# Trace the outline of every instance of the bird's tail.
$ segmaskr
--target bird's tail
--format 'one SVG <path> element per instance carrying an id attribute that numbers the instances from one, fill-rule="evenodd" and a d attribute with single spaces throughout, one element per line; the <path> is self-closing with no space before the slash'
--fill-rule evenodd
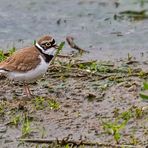
<path id="1" fill-rule="evenodd" d="M 5 69 L 3 69 L 5 68 L 0 68 L 0 74 L 5 74 L 9 71 Z"/>

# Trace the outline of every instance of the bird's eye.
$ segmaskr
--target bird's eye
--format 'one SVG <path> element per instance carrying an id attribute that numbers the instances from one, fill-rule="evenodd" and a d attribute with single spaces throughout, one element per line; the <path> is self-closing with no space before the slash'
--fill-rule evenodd
<path id="1" fill-rule="evenodd" d="M 48 41 L 46 44 L 47 47 L 51 46 L 51 45 Z"/>

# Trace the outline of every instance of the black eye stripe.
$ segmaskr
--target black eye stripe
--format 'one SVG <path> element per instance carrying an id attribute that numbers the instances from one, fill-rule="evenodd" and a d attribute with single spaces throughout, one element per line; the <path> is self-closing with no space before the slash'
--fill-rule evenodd
<path id="1" fill-rule="evenodd" d="M 50 42 L 52 46 L 53 45 L 55 44 L 55 40 L 54 39 Z"/>

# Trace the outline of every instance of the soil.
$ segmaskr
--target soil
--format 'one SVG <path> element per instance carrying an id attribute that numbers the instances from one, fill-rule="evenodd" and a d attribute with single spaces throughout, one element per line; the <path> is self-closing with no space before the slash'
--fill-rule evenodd
<path id="1" fill-rule="evenodd" d="M 117 144 L 112 134 L 110 134 L 104 130 L 104 123 L 114 122 L 118 117 L 120 115 L 130 111 L 131 115 L 132 115 L 124 128 L 119 131 L 121 137 L 118 143 L 123 144 L 140 145 L 144 147 L 147 143 L 148 136 L 147 131 L 148 124 L 147 123 L 147 103 L 143 101 L 139 96 L 142 86 L 143 81 L 147 78 L 147 74 L 142 77 L 139 74 L 142 70 L 138 64 L 131 64 L 130 67 L 133 71 L 131 75 L 124 72 L 126 71 L 118 72 L 112 72 L 110 71 L 106 72 L 92 73 L 87 70 L 73 67 L 67 69 L 62 66 L 57 68 L 57 64 L 54 64 L 43 78 L 35 83 L 29 85 L 34 96 L 33 98 L 29 99 L 23 93 L 23 88 L 21 84 L 8 81 L 7 79 L 1 78 L 1 87 L 0 91 L 1 95 L 1 127 L 0 125 L 1 145 L 4 147 L 16 147 L 21 143 L 16 140 L 20 138 L 41 139 L 51 139 L 49 140 L 63 139 L 70 134 L 72 139 L 76 141 L 82 140 L 96 142 L 112 144 Z M 30 120 L 30 132 L 24 136 L 22 131 L 25 117 Z M 123 61 L 114 66 L 108 65 L 115 71 L 125 67 L 121 66 L 127 62 Z M 58 108 L 49 106 L 47 102 L 52 99 L 58 103 Z M 38 144 L 21 144 L 20 147 L 30 147 Z M 19 120 L 14 126 L 14 120 L 16 116 L 20 116 Z M 135 110 L 142 111 L 138 114 Z M 41 97 L 44 100 L 41 104 Z M 144 63 L 142 67 L 146 66 Z"/>

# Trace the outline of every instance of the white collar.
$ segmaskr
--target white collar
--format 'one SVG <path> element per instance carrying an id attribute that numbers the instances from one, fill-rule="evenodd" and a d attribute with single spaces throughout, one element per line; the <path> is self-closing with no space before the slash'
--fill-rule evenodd
<path id="1" fill-rule="evenodd" d="M 37 41 L 35 44 L 35 47 L 36 45 L 38 49 L 39 48 L 44 54 L 44 50 L 38 43 Z"/>

